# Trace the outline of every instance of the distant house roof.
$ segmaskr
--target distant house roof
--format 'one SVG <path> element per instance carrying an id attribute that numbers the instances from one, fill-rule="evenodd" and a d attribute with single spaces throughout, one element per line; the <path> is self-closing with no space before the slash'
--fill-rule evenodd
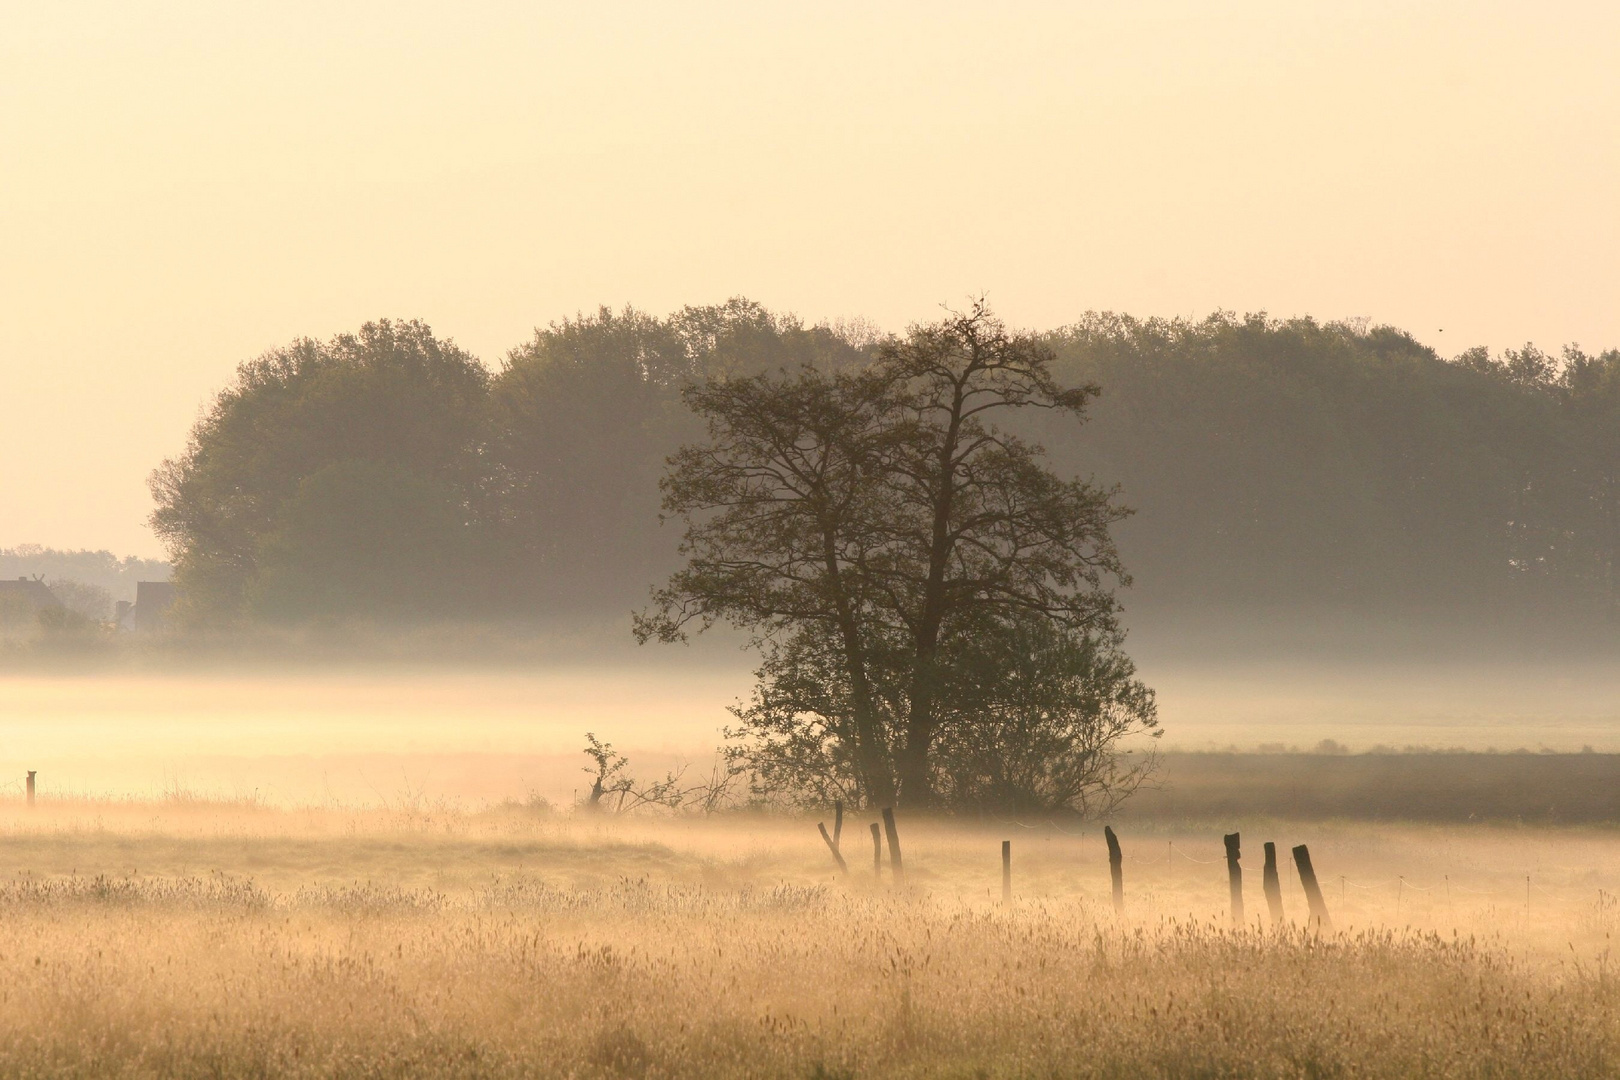
<path id="1" fill-rule="evenodd" d="M 162 625 L 178 594 L 173 582 L 138 581 L 137 586 L 137 598 L 131 613 L 133 626 L 138 629 L 151 629 Z"/>
<path id="2" fill-rule="evenodd" d="M 0 580 L 0 605 L 10 600 L 20 599 L 36 612 L 43 608 L 63 606 L 42 580 L 20 577 L 14 580 Z"/>

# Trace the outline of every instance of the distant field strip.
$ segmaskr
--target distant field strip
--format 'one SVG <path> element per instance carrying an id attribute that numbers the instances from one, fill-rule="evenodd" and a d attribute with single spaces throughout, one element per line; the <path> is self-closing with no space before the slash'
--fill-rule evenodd
<path id="1" fill-rule="evenodd" d="M 1140 792 L 1124 809 L 1127 820 L 1228 820 L 1271 816 L 1298 819 L 1351 818 L 1365 820 L 1451 822 L 1620 823 L 1620 754 L 1406 752 L 1348 754 L 1172 752 L 1164 755 L 1157 785 Z"/>

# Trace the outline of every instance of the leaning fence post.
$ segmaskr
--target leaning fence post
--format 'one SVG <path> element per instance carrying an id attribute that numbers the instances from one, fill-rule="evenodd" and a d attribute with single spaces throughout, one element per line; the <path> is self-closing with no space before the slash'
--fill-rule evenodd
<path id="1" fill-rule="evenodd" d="M 35 780 L 36 774 L 36 770 L 28 770 L 26 777 L 26 802 L 29 807 L 33 807 L 35 803 L 36 784 Z"/>
<path id="2" fill-rule="evenodd" d="M 879 823 L 873 822 L 870 826 L 873 845 L 873 864 L 875 877 L 881 880 L 882 841 Z"/>
<path id="3" fill-rule="evenodd" d="M 1242 873 L 1240 863 L 1240 833 L 1223 835 L 1229 876 L 1231 915 L 1234 926 L 1241 926 L 1244 922 L 1244 913 L 1242 891 Z"/>
<path id="4" fill-rule="evenodd" d="M 1308 900 L 1311 923 L 1322 931 L 1331 932 L 1332 924 L 1311 861 L 1307 846 L 1302 844 L 1293 848 L 1292 852 Z"/>
<path id="5" fill-rule="evenodd" d="M 881 811 L 889 848 L 892 873 L 896 885 L 903 881 L 903 865 L 894 812 L 892 808 L 885 808 Z"/>
<path id="6" fill-rule="evenodd" d="M 821 836 L 826 843 L 841 872 L 848 876 L 848 867 L 834 839 L 828 832 L 824 823 L 818 822 L 818 829 Z"/>
<path id="7" fill-rule="evenodd" d="M 1271 922 L 1274 927 L 1283 925 L 1284 915 L 1276 858 L 1276 844 L 1268 841 L 1264 844 L 1265 858 L 1263 873 L 1263 889 L 1270 913 Z"/>
<path id="8" fill-rule="evenodd" d="M 1110 826 L 1105 826 L 1104 834 L 1108 849 L 1112 887 L 1112 896 L 1116 914 L 1123 914 L 1123 897 L 1122 852 L 1116 835 Z"/>
<path id="9" fill-rule="evenodd" d="M 1001 845 L 1002 867 L 1002 897 L 1003 903 L 1010 903 L 1012 896 L 1011 873 L 1011 840 L 1003 840 Z"/>

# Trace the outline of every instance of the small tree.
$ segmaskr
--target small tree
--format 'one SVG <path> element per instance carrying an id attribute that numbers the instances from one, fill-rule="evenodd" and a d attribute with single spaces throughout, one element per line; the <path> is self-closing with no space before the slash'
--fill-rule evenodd
<path id="1" fill-rule="evenodd" d="M 733 754 L 717 753 L 708 778 L 687 782 L 688 767 L 684 764 L 666 774 L 662 780 L 643 784 L 629 775 L 627 758 L 589 732 L 584 752 L 593 763 L 583 771 L 593 776 L 592 786 L 584 802 L 584 808 L 591 811 L 611 810 L 615 814 L 647 807 L 659 807 L 669 810 L 692 810 L 706 815 L 730 807 L 741 770 Z"/>
<path id="2" fill-rule="evenodd" d="M 965 809 L 1030 813 L 1070 812 L 1084 816 L 1106 816 L 1146 780 L 1157 762 L 1154 752 L 1120 751 L 1118 741 L 1134 733 L 1159 734 L 1153 695 L 1139 680 L 1117 634 L 1079 634 L 1042 620 L 1023 618 L 964 640 L 966 655 L 951 657 L 950 669 L 955 678 L 945 697 L 950 709 L 936 754 L 938 780 L 945 803 Z"/>
<path id="3" fill-rule="evenodd" d="M 51 592 L 64 607 L 89 620 L 103 622 L 111 618 L 114 611 L 114 601 L 110 592 L 102 586 L 66 578 L 57 578 L 48 585 Z"/>
<path id="4" fill-rule="evenodd" d="M 1017 642 L 1044 633 L 1082 686 L 1104 668 L 1086 668 L 1081 659 L 1119 656 L 1120 635 L 1110 583 L 1126 580 L 1107 530 L 1125 514 L 1109 490 L 1058 477 L 1044 466 L 1042 449 L 1008 430 L 1003 419 L 1027 408 L 1054 410 L 1080 418 L 1097 387 L 1061 388 L 1050 375 L 1051 353 L 1032 338 L 1012 334 L 982 305 L 882 345 L 870 370 L 829 375 L 812 369 L 693 387 L 685 399 L 708 423 L 709 441 L 677 453 L 664 480 L 665 511 L 685 519 L 687 567 L 674 576 L 635 623 L 639 639 L 680 640 L 688 628 L 725 620 L 751 630 L 764 657 L 753 706 L 738 710 L 759 777 L 814 796 L 835 790 L 874 802 L 929 806 L 945 795 L 958 806 L 995 786 L 950 779 L 935 751 L 984 745 L 985 733 L 1005 724 L 998 689 L 1019 658 Z M 1098 757 L 1095 769 L 1062 766 L 1087 790 L 1094 786 L 1109 748 L 1129 730 L 1153 727 L 1152 696 L 1126 673 L 1112 713 L 1068 701 L 1041 715 L 1089 728 L 1051 744 Z M 1045 799 L 1075 785 L 1048 777 Z M 956 729 L 976 729 L 978 736 L 947 737 Z"/>

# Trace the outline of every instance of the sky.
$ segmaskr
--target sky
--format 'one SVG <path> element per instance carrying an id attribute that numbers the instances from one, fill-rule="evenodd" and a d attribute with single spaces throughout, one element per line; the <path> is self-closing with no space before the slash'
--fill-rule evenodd
<path id="1" fill-rule="evenodd" d="M 895 330 L 982 292 L 1016 326 L 1053 328 L 1094 309 L 1192 318 L 1219 309 L 1396 324 L 1449 356 L 1472 345 L 1620 347 L 1620 4 L 1443 2 L 818 3 L 180 2 L 0 1 L 0 548 L 27 542 L 157 556 L 146 481 L 241 362 L 301 336 L 327 337 L 380 317 L 420 317 L 494 366 L 537 326 L 606 304 L 662 311 L 744 295 L 813 320 L 861 317 Z"/>

